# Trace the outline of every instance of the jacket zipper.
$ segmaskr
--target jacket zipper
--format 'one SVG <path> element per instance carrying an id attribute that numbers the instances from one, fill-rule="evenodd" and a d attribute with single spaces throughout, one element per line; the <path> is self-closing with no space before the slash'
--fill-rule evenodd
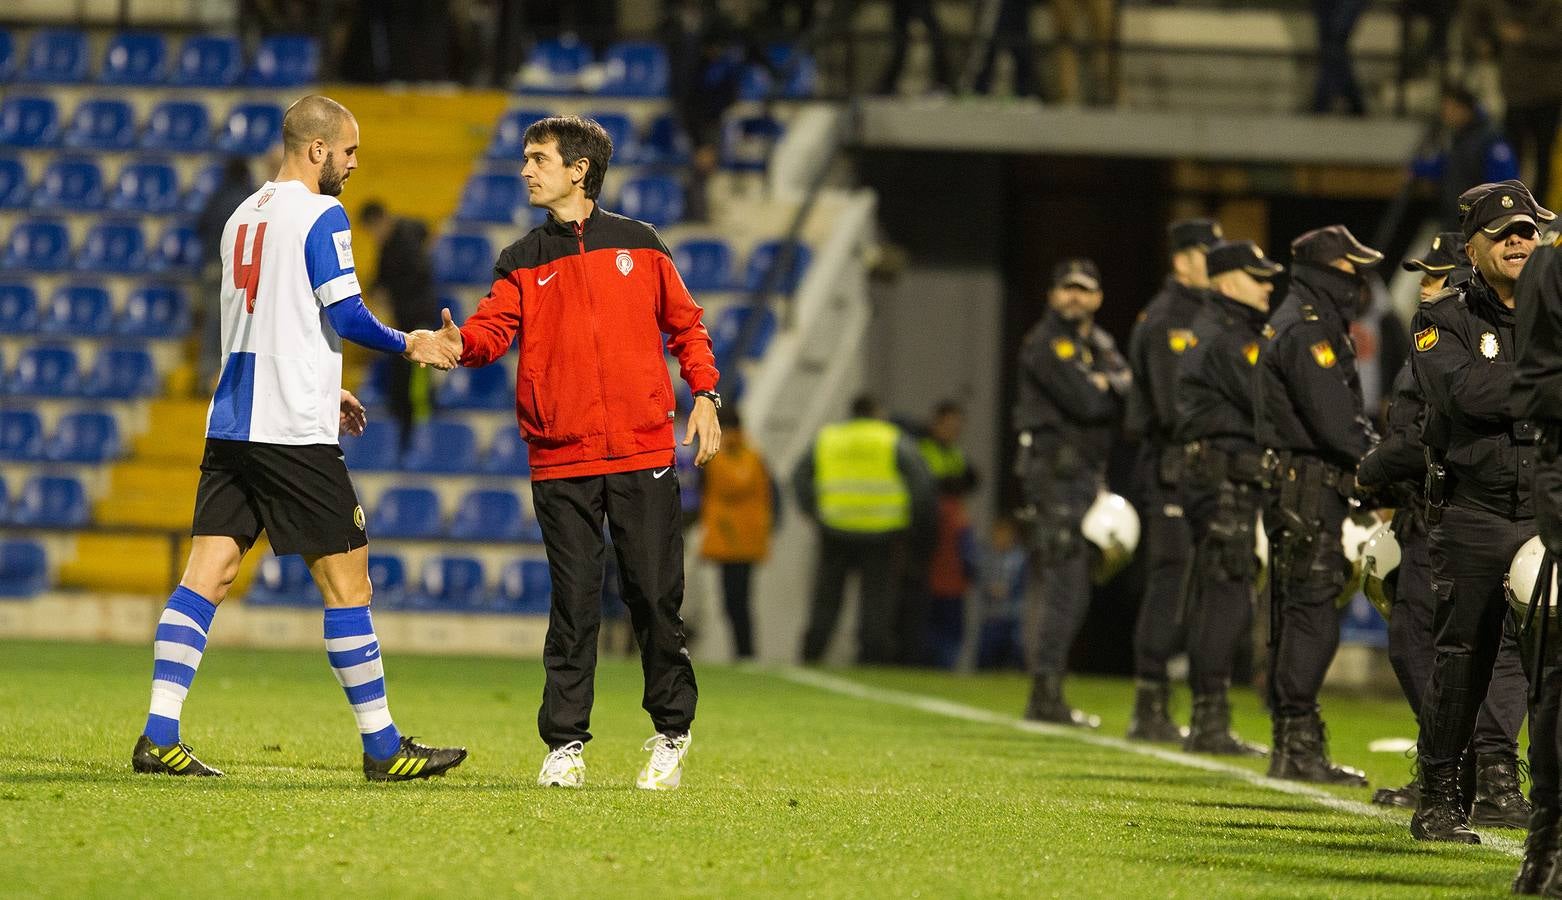
<path id="1" fill-rule="evenodd" d="M 603 435 L 605 456 L 611 458 L 616 455 L 612 446 L 610 425 L 607 413 L 607 392 L 602 363 L 603 357 L 600 333 L 597 321 L 595 300 L 591 290 L 591 280 L 589 272 L 584 272 L 583 282 L 589 305 L 589 318 L 591 322 L 594 342 L 597 352 L 597 365 L 599 377 L 599 397 L 603 411 Z M 572 224 L 577 238 L 578 253 L 583 257 L 582 262 L 583 269 L 587 266 L 584 258 L 586 251 L 584 243 L 584 219 Z"/>

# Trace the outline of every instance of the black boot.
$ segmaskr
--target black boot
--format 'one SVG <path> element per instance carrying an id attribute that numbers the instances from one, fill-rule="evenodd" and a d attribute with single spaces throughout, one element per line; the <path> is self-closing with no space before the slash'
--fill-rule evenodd
<path id="1" fill-rule="evenodd" d="M 1037 675 L 1034 680 L 1031 694 L 1024 717 L 1029 720 L 1089 728 L 1098 728 L 1100 724 L 1099 716 L 1087 714 L 1068 705 L 1062 695 L 1062 677 L 1058 675 Z"/>
<path id="2" fill-rule="evenodd" d="M 1476 784 L 1473 803 L 1469 819 L 1471 826 L 1482 827 L 1528 828 L 1532 810 L 1522 793 L 1516 756 L 1509 754 L 1478 754 L 1476 764 Z"/>
<path id="3" fill-rule="evenodd" d="M 1559 810 L 1554 807 L 1536 806 L 1532 814 L 1523 859 L 1519 870 L 1512 885 L 1512 893 L 1522 895 L 1539 895 L 1555 869 L 1557 847 Z"/>
<path id="4" fill-rule="evenodd" d="M 1418 805 L 1421 793 L 1421 788 L 1419 770 L 1413 768 L 1413 779 L 1401 788 L 1380 788 L 1375 792 L 1372 800 L 1373 804 L 1402 808 L 1414 809 Z"/>
<path id="5" fill-rule="evenodd" d="M 1186 738 L 1188 732 L 1174 723 L 1169 716 L 1169 702 L 1170 688 L 1167 683 L 1141 680 L 1137 684 L 1134 710 L 1126 736 L 1131 740 L 1154 742 L 1178 742 Z"/>
<path id="6" fill-rule="evenodd" d="M 1227 696 L 1224 692 L 1195 695 L 1190 731 L 1183 744 L 1183 749 L 1188 752 L 1255 757 L 1267 756 L 1267 750 L 1261 746 L 1245 741 L 1230 730 L 1230 708 Z"/>
<path id="7" fill-rule="evenodd" d="M 1275 778 L 1354 787 L 1368 787 L 1365 774 L 1355 768 L 1333 764 L 1329 758 L 1323 723 L 1315 712 L 1300 716 L 1278 717 L 1275 721 L 1275 751 L 1272 755 L 1269 776 Z"/>
<path id="8" fill-rule="evenodd" d="M 1410 823 L 1411 833 L 1417 840 L 1480 844 L 1480 837 L 1467 827 L 1463 802 L 1459 786 L 1459 761 L 1437 764 L 1422 763 L 1422 796 Z"/>

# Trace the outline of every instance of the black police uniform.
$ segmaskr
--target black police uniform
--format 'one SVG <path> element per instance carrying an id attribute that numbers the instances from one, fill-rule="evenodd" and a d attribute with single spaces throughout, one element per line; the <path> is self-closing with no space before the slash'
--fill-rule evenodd
<path id="1" fill-rule="evenodd" d="M 1293 264 L 1289 295 L 1269 319 L 1270 341 L 1261 350 L 1255 389 L 1255 435 L 1277 460 L 1265 514 L 1271 556 L 1270 700 L 1275 732 L 1270 777 L 1366 786 L 1361 772 L 1329 762 L 1318 705 L 1319 691 L 1338 646 L 1341 611 L 1336 602 L 1351 574 L 1339 537 L 1349 506 L 1357 463 L 1376 440 L 1365 414 L 1356 358 L 1347 327 L 1360 308 L 1365 285 L 1360 277 L 1326 264 L 1351 254 L 1368 266 L 1382 256 L 1362 246 L 1340 225 L 1305 234 L 1292 243 Z"/>
<path id="2" fill-rule="evenodd" d="M 1013 418 L 1021 440 L 1019 463 L 1025 501 L 1035 511 L 1030 533 L 1031 555 L 1024 633 L 1028 666 L 1035 680 L 1026 716 L 1033 719 L 1093 726 L 1099 722 L 1067 706 L 1062 696 L 1062 678 L 1070 648 L 1083 622 L 1090 598 L 1089 554 L 1080 530 L 1081 520 L 1105 482 L 1105 466 L 1132 376 L 1108 333 L 1090 323 L 1084 329 L 1051 310 L 1027 336 L 1020 353 L 1020 383 Z M 1110 385 L 1103 391 L 1091 376 L 1105 375 Z"/>

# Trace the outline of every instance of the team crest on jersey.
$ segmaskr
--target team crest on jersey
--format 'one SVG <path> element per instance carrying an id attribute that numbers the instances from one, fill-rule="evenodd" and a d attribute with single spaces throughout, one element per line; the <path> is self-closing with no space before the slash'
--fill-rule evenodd
<path id="1" fill-rule="evenodd" d="M 621 275 L 628 276 L 632 270 L 634 265 L 632 257 L 628 250 L 619 250 L 616 256 L 615 264 Z"/>
<path id="2" fill-rule="evenodd" d="M 1198 342 L 1195 333 L 1190 329 L 1171 329 L 1167 331 L 1168 339 L 1168 345 L 1172 352 L 1179 355 L 1196 346 Z"/>
<path id="3" fill-rule="evenodd" d="M 1438 329 L 1434 326 L 1430 326 L 1414 334 L 1414 341 L 1417 351 L 1424 352 L 1431 350 L 1437 344 L 1439 337 Z"/>
<path id="4" fill-rule="evenodd" d="M 1058 359 L 1066 361 L 1072 359 L 1077 355 L 1078 349 L 1073 341 L 1065 337 L 1059 337 L 1052 340 L 1051 345 L 1053 350 Z"/>
<path id="5" fill-rule="evenodd" d="M 358 504 L 355 508 L 353 515 L 353 520 L 357 528 L 362 531 L 365 527 L 365 515 L 362 506 Z"/>
<path id="6" fill-rule="evenodd" d="M 1242 355 L 1250 366 L 1256 366 L 1259 355 L 1259 346 L 1257 342 L 1251 342 L 1242 347 Z"/>
<path id="7" fill-rule="evenodd" d="M 256 207 L 257 210 L 266 205 L 267 202 L 273 197 L 275 192 L 274 188 L 268 188 L 260 197 L 257 202 Z"/>
<path id="8" fill-rule="evenodd" d="M 1337 362 L 1336 354 L 1331 344 L 1325 340 L 1314 344 L 1309 348 L 1312 355 L 1319 366 L 1323 368 L 1332 368 Z"/>
<path id="9" fill-rule="evenodd" d="M 1479 348 L 1482 355 L 1489 360 L 1495 360 L 1499 354 L 1500 346 L 1496 335 L 1491 332 L 1483 332 L 1480 338 Z"/>

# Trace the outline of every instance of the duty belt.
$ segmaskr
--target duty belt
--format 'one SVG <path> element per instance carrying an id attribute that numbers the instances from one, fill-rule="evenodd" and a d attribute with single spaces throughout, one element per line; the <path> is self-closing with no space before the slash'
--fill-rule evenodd
<path id="1" fill-rule="evenodd" d="M 1216 483 L 1226 481 L 1256 484 L 1264 484 L 1269 468 L 1268 455 L 1257 450 L 1226 450 L 1205 440 L 1188 443 L 1183 449 L 1183 460 L 1187 472 L 1197 473 L 1200 480 Z"/>
<path id="2" fill-rule="evenodd" d="M 1269 451 L 1278 462 L 1275 471 L 1277 481 L 1293 483 L 1304 490 L 1315 489 L 1332 491 L 1348 501 L 1355 493 L 1355 476 L 1354 472 L 1332 466 L 1318 458 L 1310 456 L 1297 456 Z"/>

